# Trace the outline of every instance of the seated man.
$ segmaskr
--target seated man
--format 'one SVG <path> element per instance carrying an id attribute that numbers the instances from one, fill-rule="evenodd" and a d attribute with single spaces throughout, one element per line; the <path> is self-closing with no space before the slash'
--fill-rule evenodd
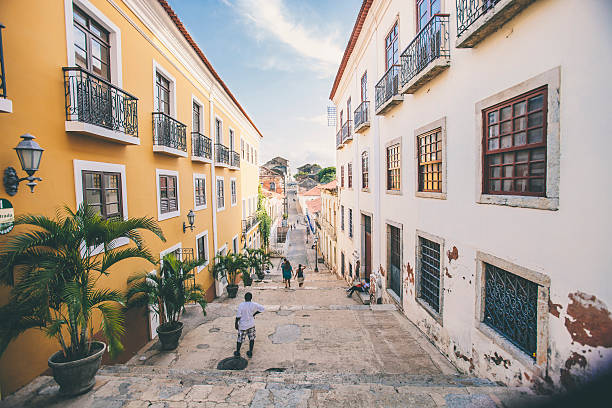
<path id="1" fill-rule="evenodd" d="M 358 282 L 351 287 L 351 288 L 347 289 L 347 297 L 351 297 L 353 293 L 353 292 L 357 291 L 362 292 L 368 292 L 369 290 L 370 285 L 369 283 L 369 279 L 365 278 L 367 279 L 359 281 Z"/>

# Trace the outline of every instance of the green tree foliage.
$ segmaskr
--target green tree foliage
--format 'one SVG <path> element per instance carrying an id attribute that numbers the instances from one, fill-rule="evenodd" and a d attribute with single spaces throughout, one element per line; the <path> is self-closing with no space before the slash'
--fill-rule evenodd
<path id="1" fill-rule="evenodd" d="M 266 199 L 262 191 L 261 184 L 258 189 L 258 201 L 256 215 L 257 219 L 259 223 L 258 229 L 262 238 L 264 248 L 268 248 L 272 224 L 272 220 L 265 208 L 264 204 Z"/>
<path id="2" fill-rule="evenodd" d="M 236 285 L 238 276 L 240 276 L 243 270 L 248 268 L 247 258 L 241 254 L 228 253 L 227 255 L 217 255 L 214 260 L 213 273 L 215 279 L 219 280 L 225 276 L 229 285 Z"/>
<path id="3" fill-rule="evenodd" d="M 8 303 L 0 308 L 0 355 L 12 340 L 30 328 L 37 328 L 59 341 L 65 361 L 79 360 L 91 354 L 91 344 L 94 334 L 94 316 L 100 316 L 102 333 L 106 339 L 111 357 L 124 350 L 120 338 L 125 332 L 123 315 L 124 295 L 118 291 L 99 287 L 98 282 L 101 277 L 109 275 L 114 265 L 128 258 L 141 258 L 153 263 L 157 261 L 145 247 L 140 231 L 149 231 L 165 241 L 162 231 L 152 218 L 104 219 L 90 206 L 82 204 L 75 213 L 68 206 L 53 219 L 38 215 L 26 215 L 18 217 L 15 224 L 33 227 L 11 237 L 0 246 L 0 284 L 12 287 Z M 117 239 L 129 239 L 134 245 L 116 246 Z"/>
<path id="4" fill-rule="evenodd" d="M 319 171 L 317 175 L 318 181 L 323 184 L 328 183 L 335 179 L 336 177 L 336 168 L 334 167 L 326 167 Z"/>

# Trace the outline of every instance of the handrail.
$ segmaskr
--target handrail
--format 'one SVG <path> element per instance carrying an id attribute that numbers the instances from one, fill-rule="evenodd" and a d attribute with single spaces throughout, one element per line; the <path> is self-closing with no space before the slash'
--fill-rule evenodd
<path id="1" fill-rule="evenodd" d="M 138 100 L 138 98 L 129 93 L 113 84 L 107 80 L 91 72 L 87 71 L 81 67 L 77 66 L 73 66 L 75 67 L 64 67 L 61 69 L 65 72 L 70 71 L 80 71 L 86 74 L 87 75 L 92 77 L 101 82 L 102 82 L 110 87 L 120 91 L 133 99 Z"/>

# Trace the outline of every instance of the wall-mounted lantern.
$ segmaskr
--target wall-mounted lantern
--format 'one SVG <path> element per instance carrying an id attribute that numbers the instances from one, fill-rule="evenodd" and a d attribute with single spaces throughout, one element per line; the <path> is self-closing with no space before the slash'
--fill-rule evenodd
<path id="1" fill-rule="evenodd" d="M 19 183 L 23 181 L 27 180 L 32 193 L 37 184 L 36 181 L 42 181 L 41 178 L 33 176 L 39 168 L 42 154 L 44 150 L 34 141 L 35 137 L 27 133 L 21 136 L 22 139 L 15 149 L 17 153 L 22 169 L 28 174 L 29 177 L 19 178 L 16 171 L 13 167 L 6 167 L 4 174 L 4 186 L 6 191 L 9 196 L 13 196 L 17 193 Z"/>
<path id="2" fill-rule="evenodd" d="M 188 227 L 184 221 L 183 224 L 183 232 L 185 233 L 187 228 L 189 227 L 191 231 L 193 231 L 195 218 L 195 213 L 191 209 L 187 215 L 187 216 L 189 224 Z"/>

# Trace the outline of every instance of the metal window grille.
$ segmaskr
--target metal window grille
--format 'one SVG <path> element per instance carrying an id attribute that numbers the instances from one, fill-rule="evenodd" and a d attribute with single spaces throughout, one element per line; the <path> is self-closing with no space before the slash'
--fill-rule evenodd
<path id="1" fill-rule="evenodd" d="M 341 225 L 341 230 L 343 231 L 345 230 L 344 217 L 344 206 L 342 205 L 340 209 Z"/>
<path id="2" fill-rule="evenodd" d="M 347 172 L 348 184 L 348 188 L 352 188 L 352 173 L 353 175 L 352 167 L 352 163 L 348 163 L 347 166 Z"/>
<path id="3" fill-rule="evenodd" d="M 224 182 L 222 179 L 218 180 L 217 181 L 217 207 L 220 208 L 224 208 L 225 204 L 224 203 Z"/>
<path id="4" fill-rule="evenodd" d="M 441 128 L 431 132 L 418 136 L 419 167 L 418 169 L 419 191 L 426 192 L 442 192 L 442 145 Z"/>
<path id="5" fill-rule="evenodd" d="M 484 323 L 492 328 L 534 359 L 537 347 L 537 315 L 538 285 L 535 283 L 492 265 L 485 263 L 485 296 Z"/>
<path id="6" fill-rule="evenodd" d="M 440 313 L 440 244 L 426 239 L 419 236 L 419 253 L 420 257 L 419 284 L 419 290 L 418 297 L 426 302 L 435 312 Z"/>
<path id="7" fill-rule="evenodd" d="M 192 132 L 192 155 L 196 157 L 200 157 L 210 159 L 212 158 L 212 144 L 211 139 L 197 132 Z"/>
<path id="8" fill-rule="evenodd" d="M 348 215 L 349 233 L 349 237 L 353 237 L 353 214 L 352 209 L 349 208 L 348 211 Z"/>
<path id="9" fill-rule="evenodd" d="M 401 230 L 388 224 L 387 229 L 388 266 L 389 274 L 389 288 L 394 291 L 397 296 L 401 297 L 401 284 L 402 286 L 401 277 Z"/>
<path id="10" fill-rule="evenodd" d="M 401 170 L 400 143 L 394 145 L 387 148 L 387 190 L 400 190 Z"/>
<path id="11" fill-rule="evenodd" d="M 499 104 L 483 110 L 484 176 L 484 191 L 490 194 L 508 195 L 546 196 L 546 165 L 547 87 L 545 86 Z"/>
<path id="12" fill-rule="evenodd" d="M 362 155 L 362 188 L 365 188 L 364 189 L 369 187 L 369 161 L 368 152 L 363 152 Z"/>
<path id="13" fill-rule="evenodd" d="M 164 146 L 187 152 L 186 133 L 186 126 L 163 112 L 153 112 L 153 144 L 156 145 Z"/>

